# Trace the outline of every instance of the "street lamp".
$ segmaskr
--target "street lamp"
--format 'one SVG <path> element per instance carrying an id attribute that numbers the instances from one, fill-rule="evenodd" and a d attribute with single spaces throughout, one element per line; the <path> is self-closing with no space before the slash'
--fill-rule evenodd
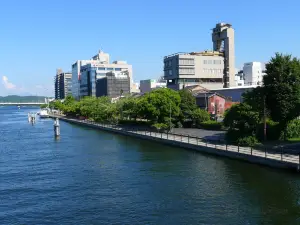
<path id="1" fill-rule="evenodd" d="M 169 125 L 169 129 L 171 132 L 171 101 L 170 103 L 170 109 L 169 113 L 170 113 Z"/>

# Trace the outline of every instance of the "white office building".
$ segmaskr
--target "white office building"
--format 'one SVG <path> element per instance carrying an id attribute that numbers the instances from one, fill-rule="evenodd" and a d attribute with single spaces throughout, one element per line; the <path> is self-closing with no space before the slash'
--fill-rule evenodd
<path id="1" fill-rule="evenodd" d="M 110 57 L 108 53 L 104 53 L 103 51 L 98 51 L 100 52 L 89 60 L 79 60 L 75 62 L 72 66 L 72 95 L 77 99 L 83 96 L 86 96 L 86 93 L 91 96 L 95 96 L 96 80 L 104 76 L 109 72 L 127 72 L 130 79 L 130 88 L 132 89 L 133 85 L 132 78 L 132 65 L 128 65 L 126 61 L 115 61 L 112 63 L 110 63 Z"/>
<path id="2" fill-rule="evenodd" d="M 240 71 L 238 71 L 235 76 L 235 85 L 238 86 L 244 86 L 244 75 L 242 70 Z"/>
<path id="3" fill-rule="evenodd" d="M 248 62 L 250 63 L 245 63 L 243 69 L 244 78 L 244 82 L 245 86 L 254 85 L 262 85 L 263 79 L 264 74 L 265 76 L 265 64 L 260 62 Z"/>
<path id="4" fill-rule="evenodd" d="M 140 92 L 143 94 L 149 92 L 150 92 L 155 89 L 162 88 L 166 88 L 167 86 L 167 85 L 166 81 L 160 80 L 158 81 L 154 79 L 150 79 L 146 80 L 141 80 L 140 83 Z"/>

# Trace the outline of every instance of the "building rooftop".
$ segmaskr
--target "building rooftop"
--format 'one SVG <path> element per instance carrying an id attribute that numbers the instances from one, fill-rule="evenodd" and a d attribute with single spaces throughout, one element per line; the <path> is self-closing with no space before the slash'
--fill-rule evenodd
<path id="1" fill-rule="evenodd" d="M 251 85 L 247 86 L 238 86 L 227 88 L 211 89 L 214 91 L 223 90 L 227 90 L 242 89 L 246 89 L 255 88 L 259 86 L 260 85 Z"/>
<path id="2" fill-rule="evenodd" d="M 217 51 L 213 51 L 205 50 L 207 51 L 197 52 L 180 52 L 169 55 L 164 57 L 164 59 L 172 57 L 179 55 L 190 55 L 205 56 L 222 56 L 223 58 L 224 54 L 225 53 Z"/>

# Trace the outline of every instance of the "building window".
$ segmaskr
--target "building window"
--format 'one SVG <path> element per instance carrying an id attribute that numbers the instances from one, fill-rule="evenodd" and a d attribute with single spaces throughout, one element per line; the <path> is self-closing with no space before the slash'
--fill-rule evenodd
<path id="1" fill-rule="evenodd" d="M 179 68 L 179 73 L 182 74 L 194 74 L 195 72 L 194 68 Z"/>
<path id="2" fill-rule="evenodd" d="M 179 65 L 194 65 L 194 59 L 179 59 Z"/>
<path id="3" fill-rule="evenodd" d="M 108 71 L 113 71 L 113 68 L 107 68 Z"/>
<path id="4" fill-rule="evenodd" d="M 100 70 L 104 70 L 106 69 L 102 67 L 100 67 L 96 69 Z"/>
<path id="5" fill-rule="evenodd" d="M 169 75 L 172 75 L 172 70 L 169 70 Z"/>
<path id="6" fill-rule="evenodd" d="M 207 64 L 207 60 L 204 60 L 204 64 Z"/>
<path id="7" fill-rule="evenodd" d="M 213 60 L 213 64 L 221 64 L 221 60 Z"/>
<path id="8" fill-rule="evenodd" d="M 115 71 L 121 71 L 123 69 L 119 68 L 115 68 Z"/>

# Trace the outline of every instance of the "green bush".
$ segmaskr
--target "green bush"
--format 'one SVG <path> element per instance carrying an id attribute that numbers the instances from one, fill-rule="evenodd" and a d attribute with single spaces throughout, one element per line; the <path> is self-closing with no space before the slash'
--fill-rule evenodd
<path id="1" fill-rule="evenodd" d="M 300 136 L 300 121 L 299 119 L 295 119 L 295 120 L 290 121 L 288 124 L 286 132 L 286 137 L 289 138 L 299 138 Z"/>
<path id="2" fill-rule="evenodd" d="M 200 123 L 199 128 L 210 130 L 221 130 L 223 126 L 222 122 L 212 121 L 207 121 Z"/>
<path id="3" fill-rule="evenodd" d="M 151 126 L 156 129 L 156 130 L 160 132 L 164 132 L 169 130 L 169 125 L 168 124 L 160 123 L 156 123 Z"/>
<path id="4" fill-rule="evenodd" d="M 258 143 L 258 141 L 255 136 L 249 136 L 245 137 L 241 137 L 237 139 L 237 143 L 239 146 L 243 146 L 247 147 L 250 146 L 252 147 Z"/>
<path id="5" fill-rule="evenodd" d="M 192 113 L 192 118 L 195 125 L 198 126 L 203 122 L 209 121 L 210 120 L 210 116 L 208 112 L 199 108 L 195 109 Z"/>
<path id="6" fill-rule="evenodd" d="M 240 137 L 241 139 L 241 132 L 238 130 L 229 129 L 226 134 L 225 137 L 225 138 L 227 142 L 227 143 L 232 144 L 237 144 L 237 141 Z"/>
<path id="7" fill-rule="evenodd" d="M 184 128 L 191 128 L 193 125 L 193 121 L 189 120 L 191 121 L 184 121 L 182 125 L 183 125 Z"/>
<path id="8" fill-rule="evenodd" d="M 227 143 L 230 144 L 242 146 L 253 146 L 258 143 L 258 141 L 255 136 L 251 135 L 247 136 L 243 136 L 239 130 L 234 130 L 230 129 L 226 134 L 225 138 L 226 138 Z"/>

